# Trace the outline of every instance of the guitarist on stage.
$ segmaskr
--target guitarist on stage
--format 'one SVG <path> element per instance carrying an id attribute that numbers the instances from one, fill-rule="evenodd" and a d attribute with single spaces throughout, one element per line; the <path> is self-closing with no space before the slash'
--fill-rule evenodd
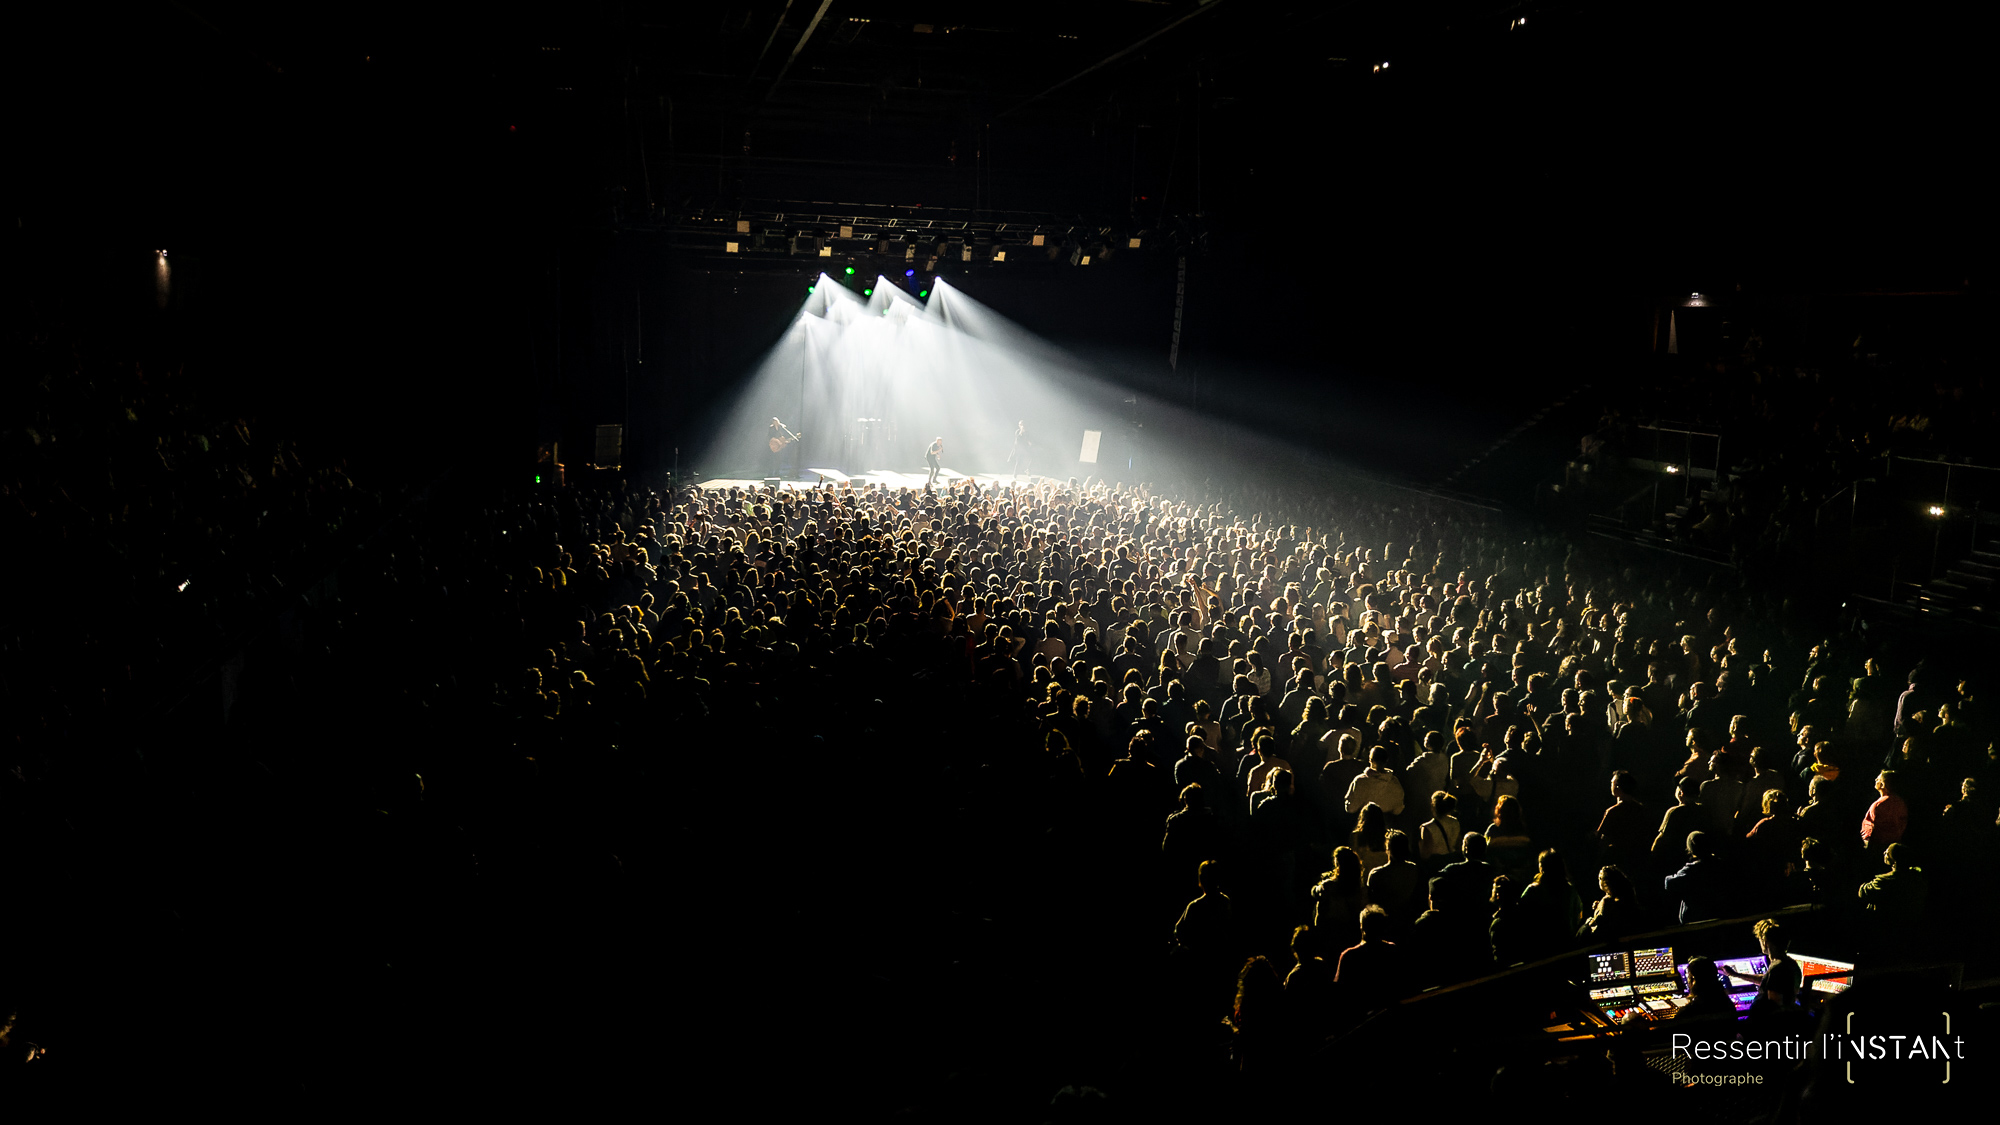
<path id="1" fill-rule="evenodd" d="M 774 457 L 773 470 L 774 476 L 784 477 L 785 450 L 800 441 L 801 435 L 791 430 L 778 417 L 772 417 L 769 424 L 770 437 L 767 444 Z"/>

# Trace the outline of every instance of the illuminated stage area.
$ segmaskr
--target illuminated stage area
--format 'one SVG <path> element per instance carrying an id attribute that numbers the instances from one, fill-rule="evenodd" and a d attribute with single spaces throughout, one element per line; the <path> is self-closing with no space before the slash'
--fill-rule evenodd
<path id="1" fill-rule="evenodd" d="M 704 491 L 750 490 L 771 487 L 784 491 L 796 491 L 856 489 L 901 489 L 922 490 L 932 487 L 925 474 L 876 470 L 848 477 L 844 474 L 837 478 L 827 475 L 808 480 L 781 480 L 774 485 L 769 480 L 737 478 L 713 478 L 699 482 L 693 486 Z M 940 491 L 958 491 L 966 487 L 959 482 L 970 481 L 982 492 L 1020 488 L 1029 489 L 1061 483 L 1052 478 L 1029 475 L 984 474 L 966 475 L 947 470 L 940 474 L 936 489 Z"/>
<path id="2" fill-rule="evenodd" d="M 730 469 L 725 479 L 816 484 L 826 480 L 921 488 L 929 481 L 925 455 L 937 444 L 941 484 L 968 477 L 990 484 L 999 479 L 1106 475 L 1113 459 L 1127 469 L 1132 455 L 1121 422 L 1119 398 L 1079 361 L 986 307 L 940 278 L 923 285 L 879 277 L 859 293 L 822 273 L 785 332 L 746 379 L 715 440 L 696 463 Z"/>

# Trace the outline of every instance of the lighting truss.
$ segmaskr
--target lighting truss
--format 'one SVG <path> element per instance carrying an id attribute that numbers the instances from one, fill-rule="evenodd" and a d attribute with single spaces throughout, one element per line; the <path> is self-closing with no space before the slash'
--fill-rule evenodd
<path id="1" fill-rule="evenodd" d="M 621 230 L 665 235 L 670 249 L 739 263 L 824 259 L 916 262 L 936 256 L 959 266 L 1050 262 L 1065 263 L 1068 257 L 1050 250 L 1077 243 L 1119 248 L 1119 252 L 1140 255 L 1176 242 L 1156 231 L 1060 214 L 760 199 L 735 208 L 699 208 L 619 220 Z"/>

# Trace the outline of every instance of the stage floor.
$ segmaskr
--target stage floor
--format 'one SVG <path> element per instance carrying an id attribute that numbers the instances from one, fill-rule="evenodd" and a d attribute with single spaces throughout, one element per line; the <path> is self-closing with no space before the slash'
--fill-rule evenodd
<path id="1" fill-rule="evenodd" d="M 778 481 L 776 488 L 786 491 L 804 491 L 822 487 L 837 488 L 924 489 L 928 480 L 928 473 L 904 473 L 888 470 L 871 470 L 865 473 L 849 475 L 826 470 L 823 474 L 808 470 L 812 475 L 804 479 Z M 940 487 L 968 479 L 977 482 L 981 489 L 1037 486 L 1042 483 L 1063 483 L 1054 479 L 1030 474 L 963 474 L 947 469 L 940 472 Z M 705 490 L 760 489 L 767 487 L 767 480 L 739 478 L 713 478 L 698 483 L 695 487 Z"/>

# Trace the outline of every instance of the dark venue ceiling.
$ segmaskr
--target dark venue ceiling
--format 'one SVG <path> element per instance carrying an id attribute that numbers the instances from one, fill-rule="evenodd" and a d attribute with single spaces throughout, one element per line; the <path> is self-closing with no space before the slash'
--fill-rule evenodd
<path id="1" fill-rule="evenodd" d="M 673 221 L 691 212 L 801 201 L 1055 215 L 1125 230 L 1158 229 L 1198 212 L 1287 259 L 1336 259 L 1343 243 L 1423 242 L 1454 231 L 1490 244 L 1509 228 L 1548 253 L 1588 261 L 1724 253 L 1729 264 L 1777 266 L 1778 251 L 1814 242 L 1828 258 L 1902 249 L 1920 267 L 1959 268 L 1951 247 L 1908 245 L 1944 236 L 1971 191 L 1969 43 L 1947 23 L 1910 13 L 1826 5 L 1314 4 L 1277 0 L 1105 0 L 1060 4 L 759 0 L 750 3 L 452 7 L 345 6 L 332 17 L 216 3 L 151 5 L 83 26 L 49 12 L 15 80 L 27 115 L 28 153 L 72 166 L 40 172 L 107 213 L 173 210 L 229 181 L 236 203 L 270 209 L 360 190 L 350 204 L 424 212 L 437 222 L 550 221 L 549 202 L 568 204 L 558 221 Z M 96 175 L 135 156 L 176 161 L 187 181 L 140 193 Z M 317 174 L 260 180 L 240 174 L 281 159 L 319 165 Z"/>
<path id="2" fill-rule="evenodd" d="M 822 267 L 814 237 L 870 271 L 902 261 L 979 270 L 995 305 L 1060 337 L 1160 353 L 1176 258 L 1191 250 L 1191 343 L 1208 354 L 1294 366 L 1337 360 L 1380 374 L 1411 365 L 1411 346 L 1441 358 L 1617 346 L 1638 339 L 1638 308 L 1654 294 L 1695 289 L 1961 288 L 1973 273 L 1973 39 L 1936 14 L 1835 4 L 1302 3 L 1291 0 L 1084 0 L 1060 4 L 782 0 L 697 4 L 343 6 L 335 12 L 178 0 L 92 15 L 41 9 L 20 28 L 17 224 L 37 246 L 77 238 L 108 247 L 171 245 L 206 259 L 210 289 L 239 293 L 244 332 L 311 338 L 348 359 L 411 349 L 435 370 L 471 368 L 513 398 L 547 375 L 553 341 L 496 343 L 553 307 L 552 263 L 563 245 L 579 288 L 631 286 L 640 258 L 711 271 L 783 270 L 778 288 L 737 290 L 789 314 L 796 277 Z M 409 401 L 407 412 L 460 411 L 465 384 L 441 378 L 433 401 Z M 749 317 L 716 363 L 740 363 L 769 328 Z M 406 380 L 358 378 L 357 394 L 415 395 Z M 1093 253 L 1091 281 L 1064 277 L 1072 254 Z M 598 373 L 618 348 L 598 340 Z"/>

